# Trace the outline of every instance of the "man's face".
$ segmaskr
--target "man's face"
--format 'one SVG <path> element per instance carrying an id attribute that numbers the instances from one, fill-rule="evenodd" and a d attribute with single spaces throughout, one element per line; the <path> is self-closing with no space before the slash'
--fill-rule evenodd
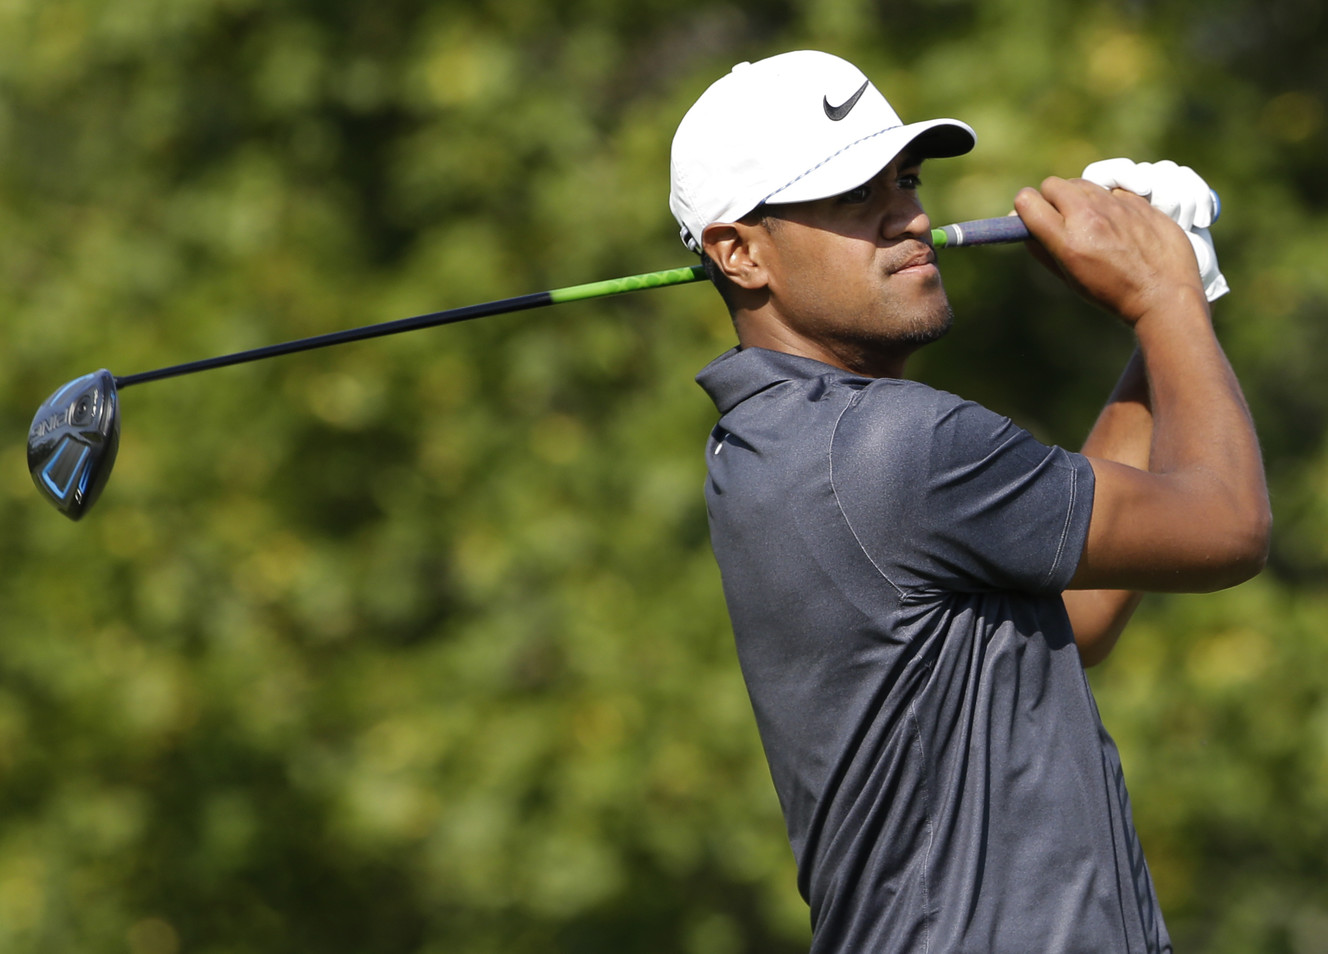
<path id="1" fill-rule="evenodd" d="M 947 333 L 953 319 L 930 242 L 930 224 L 918 197 L 920 162 L 904 153 L 865 185 L 835 197 L 808 202 L 768 207 L 765 265 L 771 314 L 787 333 L 824 352 L 836 364 L 861 373 L 899 375 L 909 353 Z"/>

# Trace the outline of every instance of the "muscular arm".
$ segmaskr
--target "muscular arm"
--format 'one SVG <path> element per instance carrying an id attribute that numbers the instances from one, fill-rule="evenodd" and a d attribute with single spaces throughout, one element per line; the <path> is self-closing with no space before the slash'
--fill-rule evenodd
<path id="1" fill-rule="evenodd" d="M 1236 584 L 1259 572 L 1266 557 L 1271 519 L 1260 453 L 1253 425 L 1238 384 L 1215 337 L 1193 252 L 1182 230 L 1138 196 L 1106 190 L 1081 180 L 1049 179 L 1040 191 L 1024 190 L 1016 200 L 1016 209 L 1072 287 L 1114 313 L 1134 329 L 1146 375 L 1152 423 L 1146 466 L 1089 453 L 1097 484 L 1088 539 L 1071 587 L 1084 590 L 1208 591 Z M 1130 416 L 1144 409 L 1138 402 L 1114 402 L 1108 414 Z"/>
<path id="2" fill-rule="evenodd" d="M 1136 349 L 1084 444 L 1081 451 L 1089 457 L 1113 461 L 1143 470 L 1149 467 L 1153 422 L 1142 355 Z M 1140 601 L 1142 594 L 1136 591 L 1113 589 L 1081 589 L 1066 591 L 1063 595 L 1083 664 L 1087 667 L 1103 661 L 1111 651 Z"/>

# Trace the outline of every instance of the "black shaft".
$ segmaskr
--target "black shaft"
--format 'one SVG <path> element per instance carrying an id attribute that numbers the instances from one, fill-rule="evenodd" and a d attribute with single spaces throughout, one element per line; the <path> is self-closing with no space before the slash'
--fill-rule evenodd
<path id="1" fill-rule="evenodd" d="M 510 298 L 477 304 L 284 342 L 226 355 L 179 364 L 163 368 L 115 378 L 116 389 L 122 389 L 132 385 L 289 354 L 404 332 L 549 305 L 555 302 L 552 292 L 544 291 Z"/>

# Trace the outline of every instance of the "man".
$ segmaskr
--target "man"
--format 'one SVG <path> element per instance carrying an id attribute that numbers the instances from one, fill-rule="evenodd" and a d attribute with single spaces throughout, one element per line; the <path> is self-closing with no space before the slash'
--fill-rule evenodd
<path id="1" fill-rule="evenodd" d="M 1096 169 L 1099 181 L 1051 179 L 1016 196 L 1015 208 L 1035 238 L 1029 247 L 1079 292 L 1118 316 L 1135 332 L 1138 348 L 1080 454 L 1048 446 L 988 409 L 902 378 L 909 354 L 946 333 L 952 319 L 917 191 L 922 160 L 964 154 L 976 142 L 971 128 L 953 119 L 905 125 L 862 73 L 836 56 L 804 50 L 741 66 L 709 88 L 682 121 L 673 144 L 671 208 L 730 308 L 740 345 L 698 375 L 722 415 L 708 445 L 707 503 L 737 647 L 811 913 L 814 952 L 1148 952 L 1172 950 L 1132 820 L 1118 755 L 1099 718 L 1083 669 L 1108 653 L 1143 591 L 1200 591 L 1232 585 L 1257 573 L 1265 557 L 1271 517 L 1256 438 L 1241 392 L 1212 333 L 1206 295 L 1225 291 L 1206 229 L 1212 215 L 1206 184 L 1183 167 L 1112 161 Z"/>

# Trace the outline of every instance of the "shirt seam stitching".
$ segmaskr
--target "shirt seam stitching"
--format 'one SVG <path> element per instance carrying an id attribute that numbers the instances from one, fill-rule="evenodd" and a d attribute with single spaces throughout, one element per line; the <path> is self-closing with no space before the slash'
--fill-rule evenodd
<path id="1" fill-rule="evenodd" d="M 927 843 L 925 860 L 922 867 L 921 884 L 923 895 L 924 928 L 923 947 L 924 952 L 930 951 L 930 925 L 934 916 L 930 894 L 930 876 L 935 835 L 935 826 L 932 814 L 928 773 L 925 773 L 920 785 L 924 808 L 923 812 L 927 833 Z M 922 757 L 922 765 L 930 765 L 919 719 L 917 713 L 917 702 L 913 699 L 909 705 L 909 714 L 912 722 L 916 745 Z"/>
<path id="2" fill-rule="evenodd" d="M 840 411 L 831 432 L 827 456 L 828 471 L 830 487 L 836 507 L 855 543 L 860 551 L 883 581 L 887 583 L 902 600 L 907 592 L 891 579 L 864 545 L 861 538 L 844 508 L 835 479 L 834 447 L 842 419 L 856 401 L 852 396 Z"/>
<path id="3" fill-rule="evenodd" d="M 1077 507 L 1080 474 L 1077 468 L 1071 465 L 1070 470 L 1070 500 L 1052 564 L 1042 581 L 1044 587 L 1052 583 L 1060 569 L 1074 521 L 1074 516 Z"/>

